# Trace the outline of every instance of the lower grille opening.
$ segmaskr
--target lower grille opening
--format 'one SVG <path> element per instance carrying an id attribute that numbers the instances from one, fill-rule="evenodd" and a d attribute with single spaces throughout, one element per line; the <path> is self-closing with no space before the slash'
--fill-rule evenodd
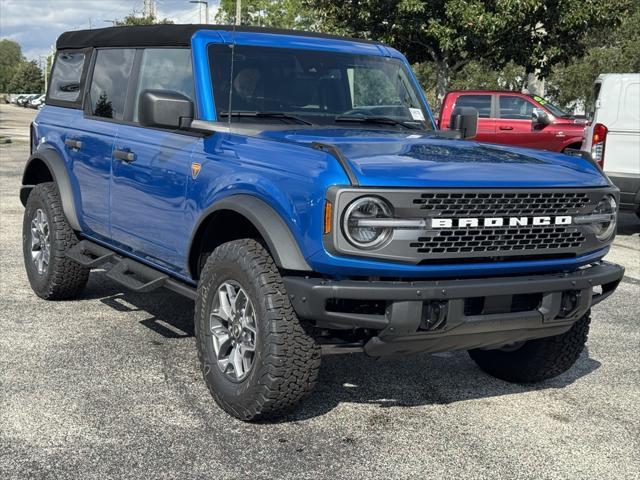
<path id="1" fill-rule="evenodd" d="M 385 301 L 360 300 L 356 299 L 330 299 L 326 301 L 326 310 L 330 312 L 340 313 L 357 314 L 380 315 L 385 315 L 387 305 Z"/>
<path id="2" fill-rule="evenodd" d="M 477 297 L 469 298 L 465 300 L 464 312 L 465 316 L 473 316 L 490 314 L 523 312 L 535 310 L 540 307 L 542 300 L 542 293 L 535 293 L 531 294 L 518 294 L 510 296 L 510 299 L 504 296 L 486 297 Z"/>

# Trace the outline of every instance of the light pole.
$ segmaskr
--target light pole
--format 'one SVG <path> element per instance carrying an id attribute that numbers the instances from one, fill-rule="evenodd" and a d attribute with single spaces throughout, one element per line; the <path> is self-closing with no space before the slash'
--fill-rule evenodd
<path id="1" fill-rule="evenodd" d="M 190 3 L 195 4 L 204 4 L 205 8 L 205 24 L 208 24 L 209 22 L 208 7 L 208 3 L 207 1 L 199 0 L 190 0 L 189 4 Z M 199 7 L 199 13 L 200 11 L 200 5 Z"/>

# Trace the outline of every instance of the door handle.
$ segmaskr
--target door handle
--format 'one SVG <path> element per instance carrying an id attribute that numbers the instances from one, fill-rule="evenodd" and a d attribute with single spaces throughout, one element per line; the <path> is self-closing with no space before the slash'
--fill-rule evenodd
<path id="1" fill-rule="evenodd" d="M 114 150 L 113 155 L 114 158 L 121 160 L 128 163 L 135 161 L 136 155 L 132 152 L 121 150 Z"/>
<path id="2" fill-rule="evenodd" d="M 513 127 L 511 126 L 499 126 L 500 131 L 501 130 L 505 130 L 510 131 L 508 130 L 513 130 Z"/>
<path id="3" fill-rule="evenodd" d="M 65 142 L 65 145 L 73 149 L 80 149 L 82 146 L 82 142 L 78 140 L 72 139 L 65 139 L 64 144 Z"/>

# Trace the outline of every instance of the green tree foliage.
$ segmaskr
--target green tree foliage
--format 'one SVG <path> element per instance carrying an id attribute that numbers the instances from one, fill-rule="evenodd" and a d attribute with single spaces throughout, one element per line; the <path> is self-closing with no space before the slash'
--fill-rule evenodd
<path id="1" fill-rule="evenodd" d="M 598 0 L 498 0 L 491 1 L 471 0 L 346 0 L 339 2 L 332 0 L 308 0 L 309 4 L 315 7 L 323 28 L 361 37 L 382 40 L 406 53 L 412 63 L 432 62 L 437 70 L 435 81 L 438 99 L 442 99 L 454 78 L 473 61 L 497 70 L 512 62 L 516 65 L 523 65 L 526 72 L 539 71 L 542 76 L 548 75 L 551 66 L 583 52 L 590 33 L 616 25 L 636 0 L 613 0 L 605 2 Z"/>
<path id="2" fill-rule="evenodd" d="M 44 89 L 44 81 L 42 73 L 36 62 L 37 61 L 23 61 L 17 66 L 13 75 L 8 85 L 8 91 L 12 93 L 42 93 Z"/>
<path id="3" fill-rule="evenodd" d="M 244 25 L 307 30 L 317 30 L 318 26 L 312 6 L 306 0 L 242 0 L 241 24 Z M 216 15 L 216 23 L 231 24 L 235 23 L 236 7 L 236 0 L 222 0 Z"/>
<path id="4" fill-rule="evenodd" d="M 19 64 L 24 61 L 22 54 L 20 45 L 12 40 L 4 39 L 0 41 L 0 92 L 8 92 L 9 84 Z"/>
<path id="5" fill-rule="evenodd" d="M 174 22 L 168 19 L 158 19 L 154 16 L 136 16 L 135 13 L 131 13 L 123 19 L 115 22 L 116 26 L 144 25 L 161 24 L 173 24 Z"/>
<path id="6" fill-rule="evenodd" d="M 589 105 L 592 101 L 593 84 L 598 75 L 602 73 L 621 73 L 640 72 L 640 4 L 633 13 L 626 16 L 619 28 L 613 31 L 603 32 L 599 35 L 594 35 L 584 56 L 577 56 L 554 68 L 549 78 L 549 93 L 559 104 L 572 107 L 578 102 Z"/>

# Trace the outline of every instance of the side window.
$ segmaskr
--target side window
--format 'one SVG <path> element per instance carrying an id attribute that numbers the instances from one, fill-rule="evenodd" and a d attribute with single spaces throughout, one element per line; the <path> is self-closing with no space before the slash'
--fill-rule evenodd
<path id="1" fill-rule="evenodd" d="M 480 118 L 491 118 L 491 95 L 461 95 L 457 100 L 454 107 L 472 107 L 478 110 Z"/>
<path id="2" fill-rule="evenodd" d="M 530 102 L 520 97 L 514 96 L 501 95 L 499 99 L 500 118 L 505 119 L 531 120 L 534 106 Z"/>
<path id="3" fill-rule="evenodd" d="M 139 79 L 134 102 L 133 117 L 134 122 L 138 120 L 138 106 L 140 93 L 147 89 L 157 89 L 174 91 L 184 95 L 194 101 L 194 85 L 191 60 L 191 51 L 185 48 L 177 49 L 166 49 L 144 49 L 140 68 Z"/>
<path id="4" fill-rule="evenodd" d="M 79 102 L 81 98 L 81 81 L 85 60 L 85 52 L 76 52 L 62 51 L 57 53 L 54 67 L 51 78 L 48 95 L 50 99 L 54 100 L 70 102 Z"/>
<path id="5" fill-rule="evenodd" d="M 91 83 L 90 96 L 90 102 L 91 114 L 100 117 L 122 120 L 124 116 L 125 104 L 127 93 L 128 81 L 131 74 L 135 53 L 135 49 L 111 49 L 98 51 Z"/>

